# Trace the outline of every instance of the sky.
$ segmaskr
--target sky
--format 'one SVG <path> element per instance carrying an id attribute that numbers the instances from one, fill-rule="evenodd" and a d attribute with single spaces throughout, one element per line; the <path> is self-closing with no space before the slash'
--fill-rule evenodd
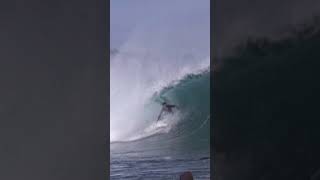
<path id="1" fill-rule="evenodd" d="M 188 29 L 188 32 L 180 32 L 183 33 L 187 33 L 188 36 L 197 36 L 201 39 L 199 32 L 204 33 L 207 36 L 202 38 L 209 38 L 210 5 L 210 0 L 160 0 L 162 1 L 154 0 L 111 0 L 110 15 L 110 26 L 111 32 L 110 37 L 111 41 L 110 43 L 112 48 L 117 48 L 123 44 L 135 34 L 138 32 L 144 31 L 149 33 L 154 31 L 153 35 L 167 32 L 169 27 L 170 27 L 183 31 Z"/>

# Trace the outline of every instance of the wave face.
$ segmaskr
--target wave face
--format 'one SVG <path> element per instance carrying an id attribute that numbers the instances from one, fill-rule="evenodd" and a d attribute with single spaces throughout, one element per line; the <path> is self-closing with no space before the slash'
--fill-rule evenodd
<path id="1" fill-rule="evenodd" d="M 122 88 L 111 88 L 111 102 L 118 103 L 119 107 L 111 103 L 111 142 L 110 146 L 111 168 L 111 179 L 134 179 L 138 177 L 142 179 L 171 179 L 183 172 L 187 170 L 191 171 L 196 179 L 204 180 L 210 178 L 210 74 L 208 66 L 208 59 L 204 59 L 200 64 L 183 64 L 182 68 L 177 70 L 172 74 L 165 73 L 152 76 L 155 71 L 138 71 L 142 69 L 131 68 L 128 71 L 132 76 L 117 76 L 113 75 L 112 83 L 115 83 Z M 157 122 L 157 118 L 162 107 L 161 104 L 163 100 L 178 107 L 173 114 L 165 114 L 161 120 Z M 141 64 L 134 64 L 132 60 L 129 67 L 142 66 Z M 130 80 L 123 84 L 118 79 L 123 80 L 129 78 Z M 149 76 L 138 76 L 141 74 L 150 73 Z M 120 69 L 121 65 L 120 60 L 117 65 Z M 120 104 L 119 97 L 125 104 Z M 149 77 L 153 77 L 150 81 Z M 129 85 L 133 87 L 125 87 Z"/>
<path id="2" fill-rule="evenodd" d="M 170 146 L 179 144 L 188 146 L 189 145 L 195 146 L 195 143 L 200 143 L 195 147 L 200 148 L 201 145 L 209 145 L 210 111 L 210 73 L 206 70 L 195 74 L 188 74 L 181 79 L 173 82 L 159 91 L 155 92 L 147 101 L 144 105 L 143 115 L 138 118 L 144 123 L 138 123 L 142 126 L 136 128 L 129 136 L 119 140 L 112 141 L 113 144 L 120 143 L 138 142 L 141 141 L 150 145 L 152 144 L 158 147 Z M 156 121 L 162 107 L 160 104 L 165 101 L 177 105 L 179 109 L 175 110 L 173 114 L 166 114 L 160 121 Z M 205 146 L 208 150 L 208 146 Z"/>
<path id="3" fill-rule="evenodd" d="M 124 59 L 128 58 L 118 54 L 111 62 L 111 107 L 110 111 L 111 119 L 111 135 L 110 140 L 112 144 L 129 142 L 146 141 L 150 143 L 156 142 L 157 146 L 163 141 L 168 146 L 171 142 L 183 141 L 179 144 L 189 144 L 184 141 L 193 142 L 187 139 L 191 137 L 198 137 L 194 141 L 199 140 L 198 136 L 200 135 L 209 142 L 210 104 L 210 86 L 209 59 L 205 59 L 194 63 L 186 61 L 180 63 L 178 70 L 170 71 L 172 64 L 169 64 L 162 70 L 160 66 L 150 66 L 158 69 L 144 69 L 144 65 L 133 59 L 129 62 Z M 161 103 L 165 101 L 177 105 L 179 109 L 172 114 L 164 115 L 162 120 L 157 122 L 157 118 L 162 108 Z M 124 63 L 130 68 L 126 70 L 126 75 L 121 74 L 124 67 Z M 151 63 L 147 60 L 146 64 Z"/>

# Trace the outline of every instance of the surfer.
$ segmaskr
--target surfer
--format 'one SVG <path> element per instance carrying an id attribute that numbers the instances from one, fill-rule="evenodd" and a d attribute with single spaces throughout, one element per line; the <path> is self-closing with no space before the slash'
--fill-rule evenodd
<path id="1" fill-rule="evenodd" d="M 162 103 L 162 108 L 158 117 L 157 121 L 159 121 L 161 118 L 163 113 L 165 112 L 169 113 L 173 113 L 173 108 L 177 108 L 177 106 L 175 105 L 169 104 L 165 102 Z"/>

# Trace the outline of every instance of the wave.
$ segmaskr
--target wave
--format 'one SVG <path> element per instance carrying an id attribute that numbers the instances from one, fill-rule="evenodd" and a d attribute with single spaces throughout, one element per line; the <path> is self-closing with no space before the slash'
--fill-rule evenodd
<path id="1" fill-rule="evenodd" d="M 173 145 L 180 147 L 186 147 L 189 149 L 194 149 L 194 147 L 202 149 L 209 149 L 210 135 L 210 122 L 211 118 L 210 113 L 210 75 L 209 68 L 192 73 L 187 74 L 180 79 L 173 81 L 152 95 L 144 107 L 144 111 L 146 117 L 141 116 L 140 118 L 144 118 L 145 125 L 141 128 L 137 130 L 128 137 L 121 140 L 110 142 L 114 146 L 128 144 L 139 144 L 138 147 L 145 147 L 141 144 L 148 144 L 149 149 L 169 148 Z M 163 119 L 157 122 L 156 119 L 161 109 L 161 102 L 164 101 L 175 105 L 180 109 L 171 114 L 166 115 Z"/>
<path id="2" fill-rule="evenodd" d="M 110 63 L 111 67 L 110 72 L 110 101 L 111 105 L 110 110 L 110 133 L 110 142 L 121 141 L 125 141 L 134 136 L 152 124 L 158 115 L 161 107 L 159 103 L 154 102 L 157 98 L 157 94 L 161 96 L 165 91 L 173 87 L 179 87 L 179 84 L 185 84 L 184 81 L 192 80 L 209 69 L 209 58 L 196 54 L 194 59 L 186 59 L 173 57 L 167 56 L 165 55 L 159 59 L 159 53 L 146 51 L 148 52 L 130 53 L 119 53 L 112 57 Z M 130 50 L 125 50 L 126 48 L 120 52 L 127 52 Z M 154 125 L 154 129 L 159 129 L 157 125 Z M 173 58 L 177 59 L 175 61 L 171 61 Z"/>

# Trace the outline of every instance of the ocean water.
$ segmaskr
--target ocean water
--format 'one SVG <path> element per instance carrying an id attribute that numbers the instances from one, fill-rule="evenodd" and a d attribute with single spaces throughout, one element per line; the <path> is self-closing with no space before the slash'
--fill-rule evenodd
<path id="1" fill-rule="evenodd" d="M 186 71 L 175 80 L 167 81 L 168 83 L 163 86 L 159 86 L 146 98 L 141 97 L 140 106 L 135 103 L 133 104 L 137 111 L 131 115 L 122 112 L 121 117 L 130 117 L 127 123 L 119 124 L 116 122 L 110 121 L 117 124 L 110 124 L 116 131 L 111 135 L 110 154 L 111 161 L 110 166 L 111 180 L 123 179 L 179 179 L 179 175 L 183 172 L 190 171 L 193 173 L 195 179 L 203 180 L 210 179 L 210 123 L 211 119 L 210 114 L 210 74 L 207 68 L 201 67 L 190 73 L 185 73 Z M 172 114 L 167 114 L 163 116 L 162 120 L 156 121 L 158 115 L 161 109 L 161 102 L 165 102 L 179 106 Z M 118 95 L 122 93 L 121 92 L 112 92 Z M 131 126 L 129 121 L 136 123 Z M 133 108 L 129 104 L 128 108 Z M 145 89 L 144 93 L 149 92 Z M 130 99 L 128 95 L 128 104 Z M 119 129 L 114 128 L 119 126 Z M 137 88 L 141 91 L 143 89 Z M 111 113 L 117 111 L 113 110 Z"/>
<path id="2" fill-rule="evenodd" d="M 127 180 L 141 179 L 151 180 L 178 179 L 182 172 L 191 171 L 197 180 L 209 179 L 210 175 L 210 72 L 210 0 L 195 1 L 191 0 L 149 1 L 120 1 L 114 0 L 111 4 L 111 32 L 110 37 L 122 39 L 123 43 L 116 44 L 111 41 L 111 46 L 117 49 L 110 57 L 110 162 L 111 180 Z M 156 122 L 162 107 L 161 103 L 165 101 L 179 107 L 171 114 L 165 114 L 160 121 Z M 128 33 L 125 35 L 119 31 L 123 28 Z"/>

